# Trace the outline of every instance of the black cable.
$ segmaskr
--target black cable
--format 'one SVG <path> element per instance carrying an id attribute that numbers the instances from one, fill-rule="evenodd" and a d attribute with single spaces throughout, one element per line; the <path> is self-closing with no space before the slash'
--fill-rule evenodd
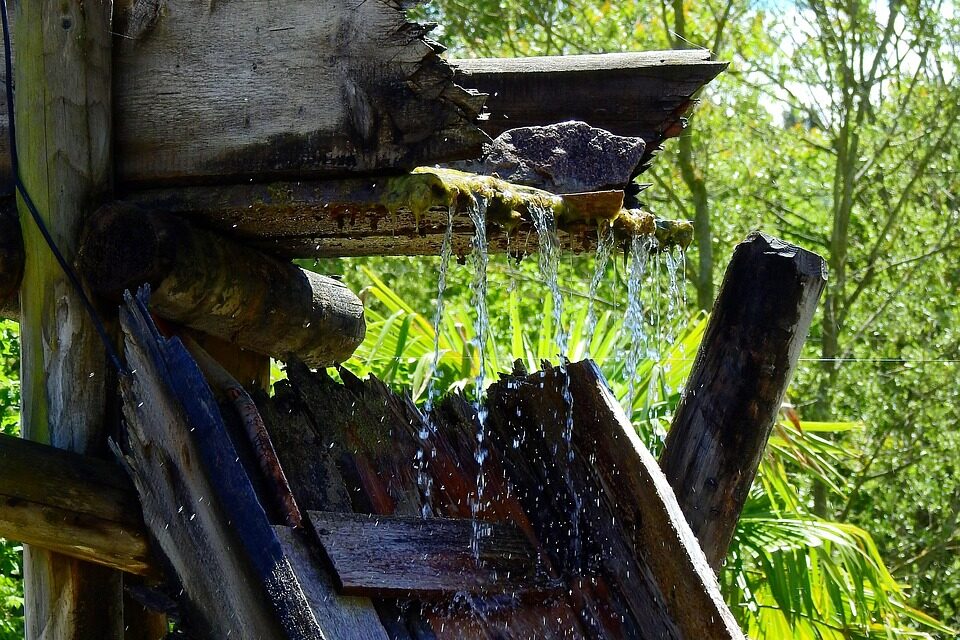
<path id="1" fill-rule="evenodd" d="M 99 315 L 88 298 L 76 273 L 59 250 L 36 206 L 21 179 L 19 168 L 19 160 L 16 145 L 16 136 L 14 112 L 13 77 L 11 42 L 6 0 L 0 0 L 0 12 L 2 16 L 6 76 L 5 82 L 11 166 L 15 191 L 19 193 L 40 233 L 79 297 L 95 328 L 114 367 L 120 375 L 127 375 L 129 372 L 119 357 Z"/>

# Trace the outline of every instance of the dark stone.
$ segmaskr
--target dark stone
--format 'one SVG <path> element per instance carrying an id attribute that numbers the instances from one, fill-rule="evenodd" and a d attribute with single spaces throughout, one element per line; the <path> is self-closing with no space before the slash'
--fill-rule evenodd
<path id="1" fill-rule="evenodd" d="M 518 128 L 506 131 L 486 146 L 481 161 L 460 164 L 464 170 L 497 177 L 511 182 L 539 188 L 555 193 L 570 193 L 611 189 L 624 189 L 632 179 L 643 156 L 645 144 L 641 138 L 619 136 L 579 121 L 570 121 L 547 126 Z"/>

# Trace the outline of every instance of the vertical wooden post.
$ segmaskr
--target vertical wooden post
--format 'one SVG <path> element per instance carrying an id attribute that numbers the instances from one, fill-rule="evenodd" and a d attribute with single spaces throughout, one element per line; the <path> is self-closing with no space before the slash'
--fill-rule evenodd
<path id="1" fill-rule="evenodd" d="M 763 234 L 754 233 L 735 248 L 681 401 L 667 437 L 660 464 L 711 566 L 717 571 L 723 561 L 812 320 L 818 300 L 826 283 L 826 266 L 821 256 Z"/>
<path id="2" fill-rule="evenodd" d="M 15 3 L 14 36 L 17 46 L 15 113 L 21 177 L 66 259 L 72 262 L 83 215 L 92 211 L 111 186 L 111 0 L 21 0 Z M 105 453 L 104 418 L 107 370 L 104 350 L 77 297 L 31 219 L 21 199 L 19 204 L 26 254 L 24 278 L 21 291 L 22 391 L 22 429 L 25 437 L 75 451 L 94 454 Z M 28 546 L 24 552 L 26 639 L 61 640 L 118 640 L 123 637 L 121 582 L 120 573 Z"/>

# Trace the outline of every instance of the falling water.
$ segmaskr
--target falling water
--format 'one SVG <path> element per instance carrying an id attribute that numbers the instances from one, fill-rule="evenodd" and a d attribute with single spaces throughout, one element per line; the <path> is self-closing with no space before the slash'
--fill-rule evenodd
<path id="1" fill-rule="evenodd" d="M 580 560 L 580 547 L 579 524 L 581 513 L 581 504 L 580 497 L 571 475 L 571 469 L 574 458 L 574 452 L 572 443 L 573 431 L 573 400 L 567 368 L 566 356 L 568 348 L 569 335 L 563 322 L 563 300 L 560 289 L 558 273 L 560 249 L 555 217 L 552 210 L 539 206 L 530 206 L 529 211 L 533 224 L 538 236 L 538 263 L 541 274 L 550 292 L 552 299 L 552 316 L 554 328 L 553 345 L 559 355 L 559 366 L 562 383 L 562 392 L 566 413 L 564 421 L 563 438 L 566 450 L 567 464 L 563 470 L 564 481 L 568 488 L 572 504 L 569 516 L 571 566 L 578 567 Z"/>
<path id="2" fill-rule="evenodd" d="M 422 511 L 423 517 L 429 517 L 431 508 L 430 501 L 432 490 L 432 477 L 429 472 L 429 459 L 433 454 L 428 442 L 435 431 L 431 415 L 438 391 L 436 381 L 440 357 L 440 336 L 447 276 L 452 250 L 453 222 L 455 207 L 451 205 L 448 210 L 445 232 L 442 240 L 438 284 L 437 302 L 433 320 L 434 340 L 431 367 L 427 377 L 428 383 L 424 408 L 424 421 L 419 433 L 419 446 L 416 456 L 416 464 L 418 484 L 424 497 Z"/>
<path id="3" fill-rule="evenodd" d="M 606 272 L 606 268 L 614 246 L 615 235 L 612 226 L 604 223 L 598 226 L 598 240 L 594 272 L 588 294 L 588 304 L 584 334 L 587 343 L 586 348 L 586 357 L 590 356 L 590 343 L 598 320 L 595 306 L 596 296 L 601 282 Z"/>
<path id="4" fill-rule="evenodd" d="M 483 401 L 485 381 L 487 337 L 489 330 L 489 320 L 486 301 L 488 259 L 486 229 L 486 199 L 478 196 L 476 201 L 470 205 L 469 214 L 475 229 L 472 245 L 471 260 L 474 270 L 471 288 L 473 305 L 476 311 L 475 328 L 475 345 L 478 357 L 478 371 L 475 381 L 475 397 L 478 415 L 478 425 L 476 441 L 475 459 L 477 463 L 477 489 L 474 499 L 470 505 L 473 523 L 473 534 L 471 538 L 471 547 L 475 558 L 479 559 L 481 538 L 486 534 L 488 528 L 478 518 L 484 496 L 485 483 L 484 464 L 487 455 L 486 432 L 487 410 Z"/>
<path id="5" fill-rule="evenodd" d="M 625 408 L 627 415 L 632 417 L 632 409 L 634 397 L 636 372 L 641 359 L 649 354 L 650 340 L 645 324 L 642 291 L 653 241 L 646 236 L 636 235 L 631 239 L 627 291 L 628 302 L 624 320 L 624 328 L 629 335 L 630 344 L 625 365 L 624 375 L 628 382 L 628 391 Z"/>

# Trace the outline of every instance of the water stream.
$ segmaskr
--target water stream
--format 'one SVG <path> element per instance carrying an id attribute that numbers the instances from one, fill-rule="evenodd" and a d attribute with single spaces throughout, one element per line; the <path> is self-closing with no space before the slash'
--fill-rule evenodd
<path id="1" fill-rule="evenodd" d="M 486 199 L 478 196 L 475 202 L 470 205 L 469 215 L 476 231 L 472 241 L 471 262 L 473 269 L 473 279 L 471 283 L 472 301 L 476 312 L 474 345 L 476 349 L 478 361 L 478 369 L 474 384 L 475 399 L 478 415 L 478 425 L 476 439 L 475 460 L 477 464 L 476 493 L 470 506 L 473 523 L 473 534 L 471 538 L 471 547 L 475 558 L 479 559 L 481 538 L 486 535 L 488 528 L 478 519 L 483 503 L 486 480 L 484 474 L 484 463 L 487 455 L 486 432 L 487 409 L 483 401 L 485 382 L 487 340 L 489 329 L 489 320 L 486 300 L 487 292 L 487 273 L 489 261 L 486 231 Z"/>
<path id="2" fill-rule="evenodd" d="M 418 484 L 424 497 L 422 511 L 423 518 L 431 515 L 431 497 L 433 480 L 429 470 L 430 459 L 435 454 L 429 442 L 436 430 L 431 413 L 438 395 L 437 382 L 437 374 L 440 358 L 440 339 L 444 308 L 444 297 L 447 281 L 447 274 L 452 253 L 453 223 L 456 207 L 452 204 L 448 209 L 445 230 L 441 248 L 436 306 L 433 321 L 434 340 L 431 367 L 429 372 L 424 409 L 424 421 L 418 435 L 420 440 L 415 462 Z"/>
<path id="3" fill-rule="evenodd" d="M 588 304 L 584 332 L 586 342 L 585 357 L 590 357 L 590 345 L 598 320 L 596 310 L 596 294 L 606 273 L 606 268 L 615 245 L 615 234 L 612 226 L 602 222 L 598 227 L 598 241 L 593 274 L 588 293 Z"/>
<path id="4" fill-rule="evenodd" d="M 647 236 L 636 235 L 631 239 L 627 288 L 627 306 L 623 325 L 629 339 L 629 345 L 625 364 L 624 375 L 628 382 L 628 393 L 625 399 L 625 410 L 628 416 L 632 418 L 635 392 L 636 375 L 641 359 L 650 355 L 650 338 L 644 317 L 643 290 L 646 278 L 646 273 L 653 241 Z"/>

